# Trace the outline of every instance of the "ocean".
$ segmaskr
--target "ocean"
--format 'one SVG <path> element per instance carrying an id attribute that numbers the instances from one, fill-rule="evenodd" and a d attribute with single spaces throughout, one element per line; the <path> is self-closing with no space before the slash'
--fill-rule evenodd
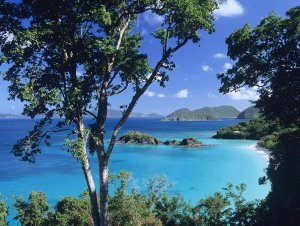
<path id="1" fill-rule="evenodd" d="M 229 183 L 236 185 L 244 183 L 248 186 L 245 195 L 247 200 L 263 199 L 270 190 L 270 185 L 258 185 L 258 178 L 265 175 L 264 171 L 268 164 L 267 158 L 248 148 L 252 145 L 256 145 L 257 141 L 251 140 L 217 140 L 211 138 L 218 129 L 240 122 L 238 119 L 227 119 L 216 121 L 178 122 L 163 122 L 158 118 L 130 118 L 121 131 L 121 135 L 129 130 L 135 130 L 147 133 L 162 140 L 171 139 L 181 139 L 187 137 L 195 137 L 208 146 L 193 148 L 174 147 L 159 145 L 155 146 L 147 145 L 127 145 L 117 144 L 111 157 L 110 164 L 110 172 L 115 174 L 124 169 L 133 173 L 132 183 L 139 187 L 142 193 L 146 180 L 155 176 L 165 176 L 175 185 L 169 190 L 170 195 L 180 193 L 187 200 L 195 204 L 200 198 L 204 198 L 216 192 L 221 191 Z M 36 163 L 32 164 L 21 161 L 10 152 L 14 143 L 25 135 L 34 124 L 34 120 L 22 119 L 1 119 L 0 124 L 0 193 L 7 197 L 7 202 L 11 208 L 13 195 L 22 195 L 26 200 L 30 191 L 40 191 L 45 192 L 49 203 L 53 207 L 58 200 L 68 195 L 79 196 L 86 187 L 84 177 L 79 162 L 75 159 L 63 148 L 65 134 L 55 134 L 52 138 L 50 148 L 44 145 L 41 153 L 37 158 Z M 90 156 L 91 166 L 96 183 L 98 180 L 96 156 Z M 106 128 L 107 139 L 117 121 L 114 117 L 107 120 Z"/>

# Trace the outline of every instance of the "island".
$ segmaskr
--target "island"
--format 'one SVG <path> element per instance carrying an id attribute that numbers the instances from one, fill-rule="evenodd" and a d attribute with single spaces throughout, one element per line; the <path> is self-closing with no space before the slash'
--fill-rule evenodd
<path id="1" fill-rule="evenodd" d="M 239 119 L 254 119 L 259 117 L 260 115 L 259 109 L 254 106 L 252 106 L 248 108 L 241 112 L 237 117 Z"/>
<path id="2" fill-rule="evenodd" d="M 180 141 L 174 140 L 170 140 L 162 141 L 148 134 L 136 131 L 129 131 L 123 135 L 118 139 L 118 143 L 125 144 L 137 144 L 146 145 L 144 144 L 153 145 L 169 145 L 173 146 L 190 147 L 198 147 L 205 146 L 202 142 L 196 139 L 191 137 L 185 138 Z"/>
<path id="3" fill-rule="evenodd" d="M 19 115 L 8 113 L 6 114 L 0 114 L 0 119 L 23 119 L 27 117 L 20 115 Z"/>
<path id="4" fill-rule="evenodd" d="M 223 118 L 237 118 L 240 112 L 235 108 L 233 106 L 225 105 L 221 105 L 223 106 L 213 107 L 206 107 L 194 110 L 190 110 L 187 108 L 182 108 L 175 111 L 170 114 L 166 117 L 161 120 L 163 121 L 196 121 L 213 120 L 217 120 Z"/>
<path id="5" fill-rule="evenodd" d="M 145 133 L 143 133 L 136 131 L 128 131 L 128 132 L 121 136 L 118 140 L 119 143 L 126 144 L 146 144 L 153 145 L 162 144 L 162 142 L 160 140 Z"/>

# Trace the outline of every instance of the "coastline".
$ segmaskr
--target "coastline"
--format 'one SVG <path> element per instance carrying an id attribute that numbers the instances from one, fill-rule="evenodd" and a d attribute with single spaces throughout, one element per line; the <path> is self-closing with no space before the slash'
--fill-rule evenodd
<path id="1" fill-rule="evenodd" d="M 270 159 L 270 150 L 259 146 L 256 144 L 252 145 L 248 145 L 248 149 L 252 151 L 255 151 L 257 154 L 262 155 L 268 162 Z"/>

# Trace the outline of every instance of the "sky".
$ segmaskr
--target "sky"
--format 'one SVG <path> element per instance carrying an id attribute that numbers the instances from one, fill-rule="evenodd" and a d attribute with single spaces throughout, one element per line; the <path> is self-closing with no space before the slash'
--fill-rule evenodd
<path id="1" fill-rule="evenodd" d="M 206 106 L 232 105 L 239 110 L 243 110 L 252 105 L 250 101 L 259 98 L 255 89 L 245 88 L 236 93 L 231 93 L 224 95 L 217 92 L 221 85 L 220 81 L 216 77 L 217 74 L 225 71 L 231 67 L 233 63 L 227 56 L 227 47 L 225 43 L 226 38 L 235 30 L 247 23 L 254 27 L 265 17 L 273 11 L 277 14 L 284 17 L 286 11 L 292 7 L 299 5 L 299 0 L 224 0 L 222 5 L 215 13 L 215 32 L 209 35 L 202 32 L 200 46 L 195 44 L 189 43 L 177 52 L 172 59 L 175 63 L 176 67 L 173 71 L 168 73 L 170 79 L 167 83 L 165 88 L 160 87 L 157 82 L 151 85 L 139 101 L 134 111 L 145 113 L 157 113 L 166 115 L 175 110 L 182 108 L 197 109 Z M 147 13 L 142 15 L 138 19 L 138 25 L 137 29 L 143 34 L 144 38 L 141 51 L 147 53 L 151 64 L 154 64 L 160 55 L 160 46 L 151 37 L 151 32 L 161 23 L 163 18 L 155 14 Z M 8 101 L 8 83 L 0 79 L 0 113 L 7 113 L 20 114 L 22 111 L 23 104 L 18 101 Z M 111 108 L 118 109 L 120 105 L 128 104 L 132 93 L 128 91 L 112 98 L 109 103 Z"/>

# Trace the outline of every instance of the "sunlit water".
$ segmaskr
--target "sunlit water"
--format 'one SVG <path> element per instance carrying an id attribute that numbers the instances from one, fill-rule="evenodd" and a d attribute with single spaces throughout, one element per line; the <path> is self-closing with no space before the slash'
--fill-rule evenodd
<path id="1" fill-rule="evenodd" d="M 256 141 L 234 140 L 218 140 L 210 138 L 218 129 L 241 121 L 232 119 L 217 121 L 187 122 L 162 122 L 158 119 L 130 119 L 121 131 L 123 133 L 130 129 L 148 133 L 162 140 L 171 139 L 181 139 L 187 137 L 195 137 L 208 146 L 197 148 L 185 148 L 165 146 L 135 145 L 116 145 L 110 161 L 110 172 L 117 173 L 122 169 L 133 172 L 134 183 L 140 186 L 142 192 L 145 180 L 157 175 L 166 175 L 170 181 L 174 182 L 175 186 L 170 190 L 170 194 L 180 193 L 188 200 L 195 204 L 200 199 L 223 189 L 229 182 L 235 184 L 246 183 L 247 189 L 245 195 L 248 200 L 264 198 L 270 189 L 270 185 L 258 186 L 258 178 L 264 175 L 264 170 L 269 162 L 263 157 L 247 147 L 256 143 Z M 57 134 L 52 138 L 51 147 L 43 147 L 43 153 L 39 155 L 35 164 L 30 164 L 20 161 L 10 153 L 12 145 L 28 131 L 34 123 L 32 120 L 0 120 L 0 153 L 1 157 L 0 166 L 0 193 L 8 198 L 9 206 L 12 201 L 12 195 L 22 195 L 26 198 L 30 191 L 42 191 L 46 193 L 49 203 L 53 206 L 61 198 L 68 195 L 78 196 L 84 190 L 86 186 L 79 162 L 63 149 L 64 134 Z M 96 182 L 98 179 L 96 159 L 94 155 L 91 159 L 92 168 Z M 109 119 L 107 125 L 107 133 L 109 135 L 117 119 Z"/>

